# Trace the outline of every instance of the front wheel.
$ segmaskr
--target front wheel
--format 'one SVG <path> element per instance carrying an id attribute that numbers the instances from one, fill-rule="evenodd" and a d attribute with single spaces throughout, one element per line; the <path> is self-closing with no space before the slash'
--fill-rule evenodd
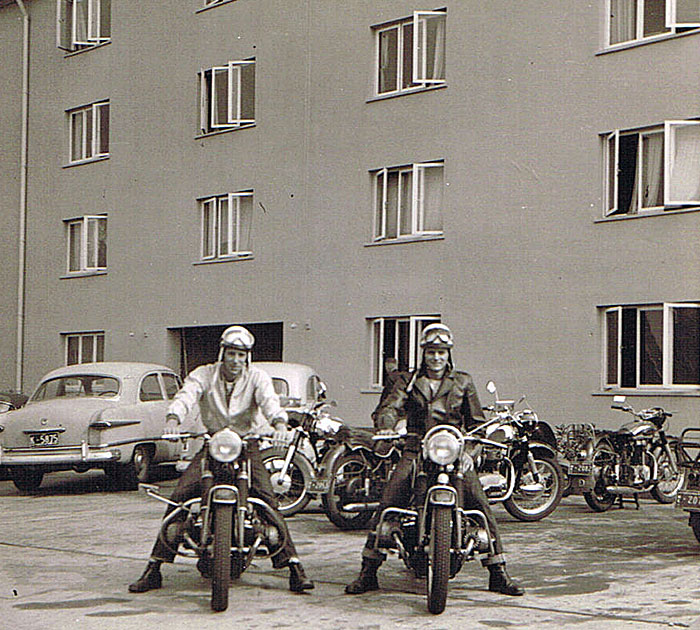
<path id="1" fill-rule="evenodd" d="M 689 523 L 698 542 L 700 542 L 700 513 L 694 512 L 690 514 Z"/>
<path id="2" fill-rule="evenodd" d="M 452 524 L 452 511 L 450 507 L 442 506 L 432 507 L 432 515 L 428 564 L 428 569 L 426 579 L 428 611 L 434 614 L 439 614 L 444 611 L 446 604 L 448 581 L 450 573 L 450 546 L 452 538 L 451 528 Z"/>
<path id="3" fill-rule="evenodd" d="M 215 507 L 214 526 L 213 562 L 211 607 L 213 611 L 218 612 L 226 610 L 228 606 L 228 599 L 231 576 L 231 552 L 233 505 L 220 504 Z"/>
<path id="4" fill-rule="evenodd" d="M 614 464 L 617 456 L 611 445 L 606 442 L 599 442 L 596 446 L 593 453 L 593 468 L 594 482 L 593 489 L 584 493 L 584 499 L 591 509 L 597 512 L 605 512 L 613 506 L 616 496 L 606 491 L 607 479 L 607 472 Z"/>
<path id="5" fill-rule="evenodd" d="M 677 493 L 683 482 L 683 474 L 677 465 L 675 457 L 671 452 L 671 460 L 665 451 L 662 451 L 658 457 L 658 482 L 650 492 L 651 496 L 660 503 L 665 504 L 669 504 L 674 502 Z M 674 474 L 674 464 L 676 469 Z"/>
<path id="6" fill-rule="evenodd" d="M 527 462 L 518 476 L 517 484 L 510 498 L 504 501 L 504 507 L 512 516 L 521 521 L 530 522 L 541 520 L 553 512 L 560 503 L 564 488 L 563 473 L 560 465 L 554 458 L 546 455 L 542 455 L 534 458 L 537 476 L 530 470 L 530 466 Z"/>
<path id="7" fill-rule="evenodd" d="M 359 503 L 366 501 L 368 497 L 364 493 L 365 483 L 369 470 L 365 460 L 359 453 L 348 453 L 339 457 L 333 467 L 328 493 L 322 496 L 323 507 L 330 521 L 343 530 L 355 530 L 365 528 L 373 516 L 373 509 L 353 512 L 343 510 L 343 506 L 354 499 Z"/>
<path id="8" fill-rule="evenodd" d="M 281 474 L 287 452 L 286 448 L 272 447 L 261 452 L 263 462 L 269 474 L 273 489 L 278 500 L 278 509 L 283 516 L 288 517 L 301 512 L 308 504 L 312 497 L 308 490 L 312 475 L 311 465 L 305 457 L 298 452 L 294 454 L 285 475 Z"/>

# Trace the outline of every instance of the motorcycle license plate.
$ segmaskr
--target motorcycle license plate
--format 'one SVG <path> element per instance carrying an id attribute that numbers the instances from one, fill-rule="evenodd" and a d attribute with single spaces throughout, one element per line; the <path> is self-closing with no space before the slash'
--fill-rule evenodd
<path id="1" fill-rule="evenodd" d="M 676 506 L 680 508 L 696 508 L 700 509 L 700 492 L 684 491 L 679 491 L 676 498 Z"/>
<path id="2" fill-rule="evenodd" d="M 330 488 L 330 480 L 317 479 L 313 480 L 309 483 L 309 491 L 313 493 L 319 493 L 323 494 L 329 492 Z"/>
<path id="3" fill-rule="evenodd" d="M 56 431 L 56 433 L 50 433 L 30 434 L 29 438 L 32 445 L 38 447 L 53 446 L 58 445 L 59 441 L 59 435 Z"/>
<path id="4" fill-rule="evenodd" d="M 571 463 L 569 469 L 569 475 L 587 475 L 593 472 L 593 468 L 592 463 Z"/>

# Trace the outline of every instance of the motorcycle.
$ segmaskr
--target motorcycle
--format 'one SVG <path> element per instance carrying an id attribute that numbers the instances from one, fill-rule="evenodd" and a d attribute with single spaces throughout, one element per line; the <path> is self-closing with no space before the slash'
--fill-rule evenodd
<path id="1" fill-rule="evenodd" d="M 594 484 L 592 459 L 596 438 L 596 431 L 594 425 L 589 423 L 575 423 L 558 425 L 554 427 L 557 443 L 558 458 L 564 477 L 564 486 L 563 497 L 575 494 L 581 494 L 592 489 Z"/>
<path id="2" fill-rule="evenodd" d="M 489 380 L 486 390 L 495 397 L 495 403 L 483 408 L 490 416 L 486 422 L 470 430 L 467 435 L 482 434 L 488 441 L 479 445 L 473 455 L 478 476 L 490 503 L 501 503 L 512 516 L 521 521 L 537 521 L 551 514 L 560 503 L 564 487 L 564 477 L 556 455 L 556 438 L 552 429 L 547 423 L 539 419 L 536 413 L 530 409 L 514 410 L 524 397 L 517 401 L 500 399 L 494 382 Z"/>
<path id="3" fill-rule="evenodd" d="M 230 579 L 237 579 L 256 557 L 271 557 L 279 553 L 286 542 L 286 530 L 281 518 L 263 500 L 250 496 L 250 464 L 247 453 L 251 443 L 261 439 L 256 435 L 241 437 L 227 426 L 212 435 L 208 433 L 183 433 L 159 438 L 164 439 L 190 439 L 204 437 L 205 454 L 202 460 L 202 495 L 177 504 L 161 494 L 157 485 L 139 484 L 141 492 L 176 508 L 163 519 L 159 535 L 168 546 L 179 555 L 198 558 L 197 567 L 204 577 L 211 577 L 211 608 L 215 611 L 224 611 L 228 606 Z"/>
<path id="4" fill-rule="evenodd" d="M 676 496 L 675 507 L 684 510 L 689 513 L 689 524 L 696 538 L 700 543 L 700 428 L 690 427 L 683 430 L 676 446 L 678 463 L 683 471 L 683 482 Z"/>
<path id="5" fill-rule="evenodd" d="M 326 459 L 327 473 L 329 480 L 328 491 L 321 496 L 323 508 L 330 521 L 342 530 L 356 530 L 366 527 L 379 506 L 382 493 L 391 473 L 401 457 L 404 435 L 398 432 L 392 439 L 374 440 L 374 430 L 345 427 L 338 437 L 339 442 L 328 454 Z"/>
<path id="6" fill-rule="evenodd" d="M 485 515 L 481 511 L 463 509 L 462 504 L 461 482 L 463 475 L 461 463 L 467 441 L 481 441 L 473 437 L 465 437 L 459 429 L 450 425 L 438 425 L 429 430 L 422 439 L 421 450 L 414 470 L 413 495 L 408 508 L 389 507 L 382 511 L 377 527 L 376 548 L 398 554 L 408 569 L 413 571 L 417 578 L 426 580 L 427 602 L 428 610 L 434 614 L 441 614 L 446 606 L 448 580 L 459 572 L 464 562 L 473 559 L 477 554 L 494 550 Z M 395 440 L 400 436 L 390 436 Z"/>
<path id="7" fill-rule="evenodd" d="M 664 427 L 671 414 L 660 407 L 654 407 L 637 412 L 625 402 L 625 396 L 615 396 L 611 408 L 634 415 L 634 420 L 621 426 L 617 431 L 607 432 L 598 439 L 593 453 L 594 487 L 583 494 L 586 502 L 594 511 L 601 512 L 609 510 L 618 498 L 622 503 L 622 497 L 632 496 L 638 506 L 638 494 L 648 491 L 660 503 L 672 503 L 682 482 L 683 478 Z"/>
<path id="8" fill-rule="evenodd" d="M 274 445 L 261 449 L 261 455 L 265 466 L 270 474 L 271 482 L 279 501 L 279 511 L 286 517 L 296 514 L 304 509 L 312 499 L 328 492 L 330 485 L 328 458 L 333 446 L 338 443 L 337 436 L 345 424 L 338 418 L 332 417 L 328 412 L 328 407 L 335 406 L 334 402 L 321 401 L 315 404 L 310 409 L 289 412 L 289 423 L 292 428 L 291 438 L 287 444 L 282 446 Z"/>

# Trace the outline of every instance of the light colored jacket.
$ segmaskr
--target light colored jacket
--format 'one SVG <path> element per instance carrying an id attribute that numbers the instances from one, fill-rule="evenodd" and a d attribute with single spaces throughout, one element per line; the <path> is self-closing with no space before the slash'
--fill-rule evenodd
<path id="1" fill-rule="evenodd" d="M 269 425 L 265 422 L 287 421 L 287 414 L 281 406 L 270 377 L 266 372 L 255 366 L 248 366 L 236 381 L 228 405 L 226 401 L 226 389 L 221 371 L 221 362 L 199 366 L 191 372 L 169 406 L 167 413 L 176 415 L 181 424 L 197 403 L 199 404 L 201 419 L 208 431 L 215 432 L 227 426 L 242 435 L 252 432 L 269 432 Z"/>

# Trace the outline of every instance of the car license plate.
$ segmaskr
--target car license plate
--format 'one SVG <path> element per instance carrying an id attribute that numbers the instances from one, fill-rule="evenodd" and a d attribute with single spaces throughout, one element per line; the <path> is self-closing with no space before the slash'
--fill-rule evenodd
<path id="1" fill-rule="evenodd" d="M 58 431 L 54 433 L 48 433 L 30 434 L 30 440 L 33 446 L 39 447 L 48 446 L 54 446 L 59 444 L 58 436 L 59 437 Z"/>
<path id="2" fill-rule="evenodd" d="M 676 498 L 676 503 L 677 507 L 682 508 L 696 508 L 700 509 L 700 492 L 686 491 L 679 491 Z"/>
<path id="3" fill-rule="evenodd" d="M 569 475 L 587 475 L 592 473 L 593 468 L 592 463 L 571 463 L 569 469 Z"/>

